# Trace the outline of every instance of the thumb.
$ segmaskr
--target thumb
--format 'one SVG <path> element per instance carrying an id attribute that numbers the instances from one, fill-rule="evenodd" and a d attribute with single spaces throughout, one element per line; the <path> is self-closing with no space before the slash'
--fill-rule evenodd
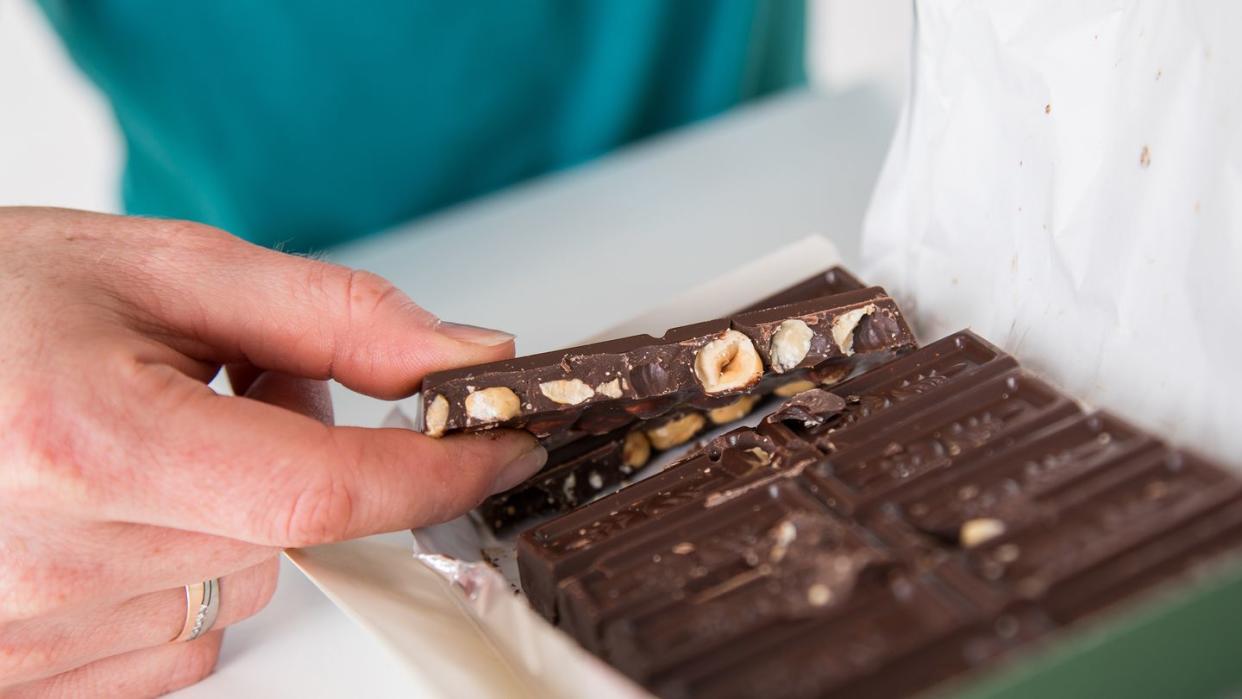
<path id="1" fill-rule="evenodd" d="M 390 400 L 415 393 L 425 373 L 513 357 L 513 336 L 500 331 L 444 321 L 420 307 L 387 280 L 367 272 L 263 249 L 211 228 L 197 226 L 190 230 L 207 240 L 196 240 L 192 255 L 155 258 L 145 267 L 161 290 L 158 303 L 142 304 L 151 294 L 125 295 L 157 322 L 187 340 L 177 348 L 197 358 L 221 363 L 248 362 L 257 368 L 306 378 L 333 379 L 362 393 Z"/>

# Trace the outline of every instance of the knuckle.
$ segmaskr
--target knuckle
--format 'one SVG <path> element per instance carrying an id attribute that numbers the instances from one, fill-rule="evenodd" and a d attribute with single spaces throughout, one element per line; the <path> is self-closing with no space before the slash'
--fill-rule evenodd
<path id="1" fill-rule="evenodd" d="M 394 311 L 413 305 L 399 289 L 381 276 L 368 272 L 315 261 L 305 266 L 300 284 L 311 297 L 319 300 L 319 306 L 330 311 L 325 321 L 329 326 L 323 337 L 329 359 L 324 373 L 333 376 L 340 365 L 365 365 L 374 363 L 376 348 L 360 340 L 374 328 L 379 318 Z"/>
<path id="2" fill-rule="evenodd" d="M 316 261 L 307 264 L 302 273 L 301 285 L 313 294 L 321 297 L 328 307 L 340 309 L 351 318 L 363 318 L 387 304 L 404 300 L 404 295 L 390 282 L 381 276 L 367 271 Z"/>
<path id="3" fill-rule="evenodd" d="M 17 388 L 10 401 L 3 402 L 9 407 L 0 409 L 0 454 L 4 455 L 4 469 L 6 477 L 0 480 L 0 494 L 13 498 L 29 496 L 31 490 L 39 487 L 51 470 L 52 466 L 60 460 L 57 452 L 64 449 L 63 442 L 50 437 L 58 430 L 55 426 L 56 415 L 50 400 L 36 391 Z"/>
<path id="4" fill-rule="evenodd" d="M 389 281 L 378 275 L 366 271 L 350 269 L 348 273 L 347 288 L 347 298 L 351 318 L 366 318 L 390 305 L 399 304 L 405 299 L 404 294 Z"/>
<path id="5" fill-rule="evenodd" d="M 49 615 L 66 606 L 74 598 L 77 575 L 72 571 L 38 563 L 19 556 L 5 561 L 0 573 L 0 621 L 24 620 Z"/>
<path id="6" fill-rule="evenodd" d="M 6 630 L 0 630 L 0 688 L 34 679 L 44 674 L 45 669 L 57 666 L 59 659 L 59 654 L 55 645 L 50 643 L 37 643 L 22 639 L 21 634 Z"/>
<path id="7" fill-rule="evenodd" d="M 344 482 L 329 473 L 315 478 L 312 482 L 300 485 L 284 507 L 277 509 L 280 513 L 275 522 L 274 543 L 279 546 L 296 548 L 335 541 L 344 538 L 354 517 L 354 496 Z"/>

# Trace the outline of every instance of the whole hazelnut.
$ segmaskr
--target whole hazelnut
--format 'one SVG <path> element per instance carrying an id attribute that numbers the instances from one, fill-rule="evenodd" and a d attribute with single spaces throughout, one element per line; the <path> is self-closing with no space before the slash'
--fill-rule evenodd
<path id="1" fill-rule="evenodd" d="M 773 392 L 776 396 L 785 398 L 793 396 L 811 389 L 815 388 L 816 384 L 808 380 L 794 380 L 777 387 Z"/>
<path id="2" fill-rule="evenodd" d="M 707 394 L 720 393 L 742 389 L 751 386 L 761 378 L 764 372 L 763 362 L 749 337 L 737 330 L 727 330 L 717 338 L 709 342 L 697 352 L 693 371 Z"/>
<path id="3" fill-rule="evenodd" d="M 798 319 L 787 319 L 778 326 L 772 337 L 769 351 L 771 369 L 779 374 L 796 367 L 808 354 L 814 334 L 805 321 Z"/>
<path id="4" fill-rule="evenodd" d="M 638 430 L 633 430 L 627 434 L 622 446 L 622 463 L 631 469 L 641 468 L 649 461 L 652 449 L 651 442 L 645 434 Z"/>
<path id="5" fill-rule="evenodd" d="M 697 412 L 689 412 L 673 418 L 656 427 L 647 429 L 646 434 L 652 446 L 658 450 L 666 450 L 684 443 L 688 441 L 701 431 L 706 426 L 706 420 L 703 415 Z"/>
<path id="6" fill-rule="evenodd" d="M 744 395 L 727 404 L 710 410 L 706 413 L 713 424 L 719 425 L 729 423 L 740 419 L 750 413 L 762 397 L 755 395 Z"/>

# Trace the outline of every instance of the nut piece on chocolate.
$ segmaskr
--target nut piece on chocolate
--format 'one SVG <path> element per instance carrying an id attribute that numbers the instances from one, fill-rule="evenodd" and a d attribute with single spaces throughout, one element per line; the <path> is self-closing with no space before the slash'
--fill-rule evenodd
<path id="1" fill-rule="evenodd" d="M 710 421 L 716 425 L 721 425 L 739 420 L 749 414 L 758 402 L 762 399 L 762 395 L 748 394 L 739 397 L 735 400 L 722 406 L 708 410 L 707 415 Z"/>
<path id="2" fill-rule="evenodd" d="M 851 363 L 847 361 L 845 362 L 826 363 L 815 369 L 814 374 L 819 383 L 824 386 L 831 386 L 841 382 L 844 378 L 848 377 L 855 366 Z M 801 392 L 796 390 L 794 393 Z"/>
<path id="3" fill-rule="evenodd" d="M 670 418 L 655 426 L 646 429 L 646 434 L 652 447 L 661 451 L 673 448 L 687 442 L 704 429 L 707 421 L 701 413 L 695 412 L 690 412 Z"/>
<path id="4" fill-rule="evenodd" d="M 595 387 L 594 392 L 610 398 L 621 398 L 623 394 L 622 392 L 621 381 L 618 377 L 609 381 L 601 383 Z"/>
<path id="5" fill-rule="evenodd" d="M 791 397 L 811 389 L 816 388 L 816 383 L 805 379 L 797 379 L 781 385 L 772 391 L 778 397 L 786 398 Z"/>
<path id="6" fill-rule="evenodd" d="M 424 418 L 425 428 L 425 432 L 428 436 L 435 437 L 439 437 L 443 435 L 448 416 L 448 402 L 443 396 L 437 395 L 428 403 Z"/>
<path id="7" fill-rule="evenodd" d="M 646 465 L 650 459 L 652 451 L 652 444 L 646 435 L 641 430 L 633 430 L 627 434 L 623 442 L 621 459 L 622 463 L 622 470 L 627 474 Z"/>
<path id="8" fill-rule="evenodd" d="M 959 536 L 959 544 L 965 548 L 974 548 L 1004 534 L 1006 530 L 1005 524 L 1001 520 L 993 518 L 976 518 L 968 520 L 961 525 Z"/>
<path id="9" fill-rule="evenodd" d="M 709 342 L 700 349 L 695 358 L 694 373 L 707 395 L 743 390 L 757 383 L 764 373 L 763 362 L 749 337 L 735 330 L 727 330 L 718 338 Z"/>
<path id="10" fill-rule="evenodd" d="M 772 370 L 778 373 L 782 373 L 798 366 L 809 353 L 814 334 L 805 321 L 798 319 L 789 319 L 782 322 L 773 334 L 770 352 Z"/>
<path id="11" fill-rule="evenodd" d="M 577 405 L 595 396 L 595 391 L 581 380 L 574 377 L 574 379 L 560 379 L 539 384 L 539 390 L 546 397 L 556 403 L 567 405 Z M 601 388 L 608 388 L 609 384 L 601 384 Z M 617 394 L 621 393 L 618 387 Z"/>
<path id="12" fill-rule="evenodd" d="M 512 390 L 506 387 L 493 387 L 471 392 L 465 399 L 466 413 L 469 419 L 482 423 L 489 424 L 498 423 L 516 417 L 520 411 L 520 400 Z"/>
<path id="13" fill-rule="evenodd" d="M 854 352 L 854 332 L 863 318 L 877 311 L 875 305 L 869 305 L 862 308 L 853 310 L 837 317 L 832 323 L 832 334 L 833 340 L 845 356 L 851 356 Z"/>

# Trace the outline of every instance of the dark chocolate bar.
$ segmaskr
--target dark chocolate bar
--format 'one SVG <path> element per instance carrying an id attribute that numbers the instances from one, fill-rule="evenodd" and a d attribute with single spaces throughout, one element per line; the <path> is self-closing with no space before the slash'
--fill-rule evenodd
<path id="1" fill-rule="evenodd" d="M 650 419 L 687 406 L 717 407 L 716 400 L 752 390 L 762 379 L 860 354 L 889 352 L 914 345 L 914 338 L 892 299 L 880 288 L 874 287 L 778 307 L 741 313 L 725 318 L 672 329 L 659 338 L 641 335 L 461 369 L 439 372 L 426 377 L 422 393 L 424 428 L 429 436 L 502 427 L 524 428 L 541 438 L 566 429 L 602 435 L 638 419 Z"/>
<path id="2" fill-rule="evenodd" d="M 866 285 L 844 267 L 836 266 L 820 272 L 772 294 L 738 311 L 742 313 L 776 307 L 795 303 L 810 299 L 833 295 L 866 288 Z"/>
<path id="3" fill-rule="evenodd" d="M 962 376 L 945 395 L 938 391 L 928 393 L 920 403 L 910 403 L 906 408 L 922 406 L 922 410 L 890 414 L 887 419 L 852 423 L 854 429 L 821 435 L 836 450 L 812 472 L 831 503 L 851 512 L 864 503 L 882 500 L 893 490 L 908 486 L 922 477 L 947 469 L 956 469 L 961 461 L 1002 449 L 1027 437 L 1034 430 L 1080 412 L 1076 403 L 1041 381 L 1017 368 L 1001 375 L 971 374 Z"/>
<path id="4" fill-rule="evenodd" d="M 678 617 L 677 608 L 686 605 L 709 605 L 746 585 L 796 584 L 795 578 L 809 574 L 826 586 L 823 595 L 846 595 L 863 568 L 885 562 L 885 553 L 872 549 L 862 533 L 852 531 L 849 523 L 834 517 L 823 502 L 793 480 L 782 479 L 769 488 L 751 489 L 718 507 L 698 510 L 693 516 L 661 529 L 641 547 L 620 546 L 601 556 L 588 573 L 573 579 L 560 592 L 559 620 L 585 645 L 598 652 L 605 652 L 612 663 L 634 667 L 646 663 L 641 645 L 655 639 L 633 628 L 640 623 L 635 618 Z M 789 616 L 816 611 L 805 595 L 792 599 L 773 599 L 784 607 L 767 610 Z M 759 620 L 724 606 L 720 623 L 745 624 Z M 834 557 L 815 557 L 816 550 L 827 547 L 852 561 L 850 568 L 833 569 Z M 677 649 L 652 644 L 649 649 L 666 658 Z M 606 646 L 598 644 L 605 633 L 613 634 Z M 675 647 L 685 639 L 671 641 Z"/>
<path id="5" fill-rule="evenodd" d="M 843 383 L 836 393 L 817 388 L 791 399 L 754 428 L 736 429 L 652 477 L 523 533 L 517 561 L 531 603 L 596 654 L 662 697 L 904 697 L 1008 660 L 1033 644 L 1219 563 L 1242 549 L 1242 480 L 1221 468 L 1178 450 L 1106 413 L 1083 414 L 1076 402 L 1019 368 L 1012 358 L 970 333 L 963 331 Z"/>
<path id="6" fill-rule="evenodd" d="M 825 383 L 835 383 L 849 373 L 866 368 L 868 360 L 883 361 L 875 352 L 827 361 L 819 366 L 765 377 L 751 390 L 741 395 L 698 400 L 697 407 L 681 409 L 649 420 L 636 420 L 605 435 L 592 435 L 576 430 L 562 430 L 542 440 L 549 453 L 548 463 L 538 474 L 510 491 L 490 497 L 478 508 L 483 521 L 497 533 L 502 533 L 520 523 L 535 517 L 566 510 L 619 485 L 645 464 L 651 455 L 686 443 L 706 430 L 743 419 L 769 394 L 786 397 Z M 844 268 L 834 267 L 812 276 L 738 311 L 744 313 L 862 289 L 864 285 Z M 575 443 L 585 438 L 587 446 Z"/>
<path id="7" fill-rule="evenodd" d="M 495 531 L 502 532 L 510 526 L 535 516 L 568 510 L 619 484 L 648 462 L 652 451 L 651 442 L 641 429 L 624 428 L 619 434 L 586 437 L 549 452 L 548 462 L 541 471 L 514 489 L 489 497 L 477 508 L 485 523 Z"/>
<path id="8" fill-rule="evenodd" d="M 832 420 L 807 431 L 807 437 L 826 453 L 833 453 L 876 437 L 903 420 L 935 406 L 945 393 L 937 391 L 947 386 L 953 391 L 1016 368 L 1017 364 L 1013 358 L 970 331 L 961 331 L 833 387 L 832 391 L 846 399 L 847 408 Z"/>
<path id="9" fill-rule="evenodd" d="M 874 681 L 877 674 L 918 676 L 930 669 L 904 662 L 911 653 L 932 646 L 967 624 L 966 612 L 932 580 L 897 572 L 884 576 L 862 577 L 843 599 L 829 601 L 819 615 L 802 618 L 772 614 L 768 626 L 750 627 L 745 635 L 716 636 L 707 653 L 692 653 L 694 638 L 679 650 L 687 659 L 648 679 L 640 677 L 658 696 L 672 698 L 714 697 L 743 699 L 750 697 L 840 697 L 895 696 L 889 688 L 863 690 L 864 680 Z M 719 606 L 729 605 L 736 615 L 751 606 L 774 607 L 791 598 L 808 596 L 807 589 L 777 588 L 760 595 L 746 590 L 718 602 Z M 912 677 L 890 677 L 886 680 L 906 690 Z M 664 619 L 665 627 L 692 622 L 673 616 Z"/>
<path id="10" fill-rule="evenodd" d="M 557 582 L 587 567 L 602 547 L 624 539 L 624 546 L 641 544 L 648 535 L 656 536 L 669 521 L 688 516 L 757 485 L 767 485 L 783 471 L 803 468 L 819 458 L 819 453 L 795 437 L 791 431 L 779 424 L 768 424 L 762 430 L 742 429 L 727 433 L 667 469 L 603 499 L 588 504 L 554 520 L 524 532 L 518 541 L 519 567 L 524 589 L 535 608 L 549 618 L 555 618 Z"/>

